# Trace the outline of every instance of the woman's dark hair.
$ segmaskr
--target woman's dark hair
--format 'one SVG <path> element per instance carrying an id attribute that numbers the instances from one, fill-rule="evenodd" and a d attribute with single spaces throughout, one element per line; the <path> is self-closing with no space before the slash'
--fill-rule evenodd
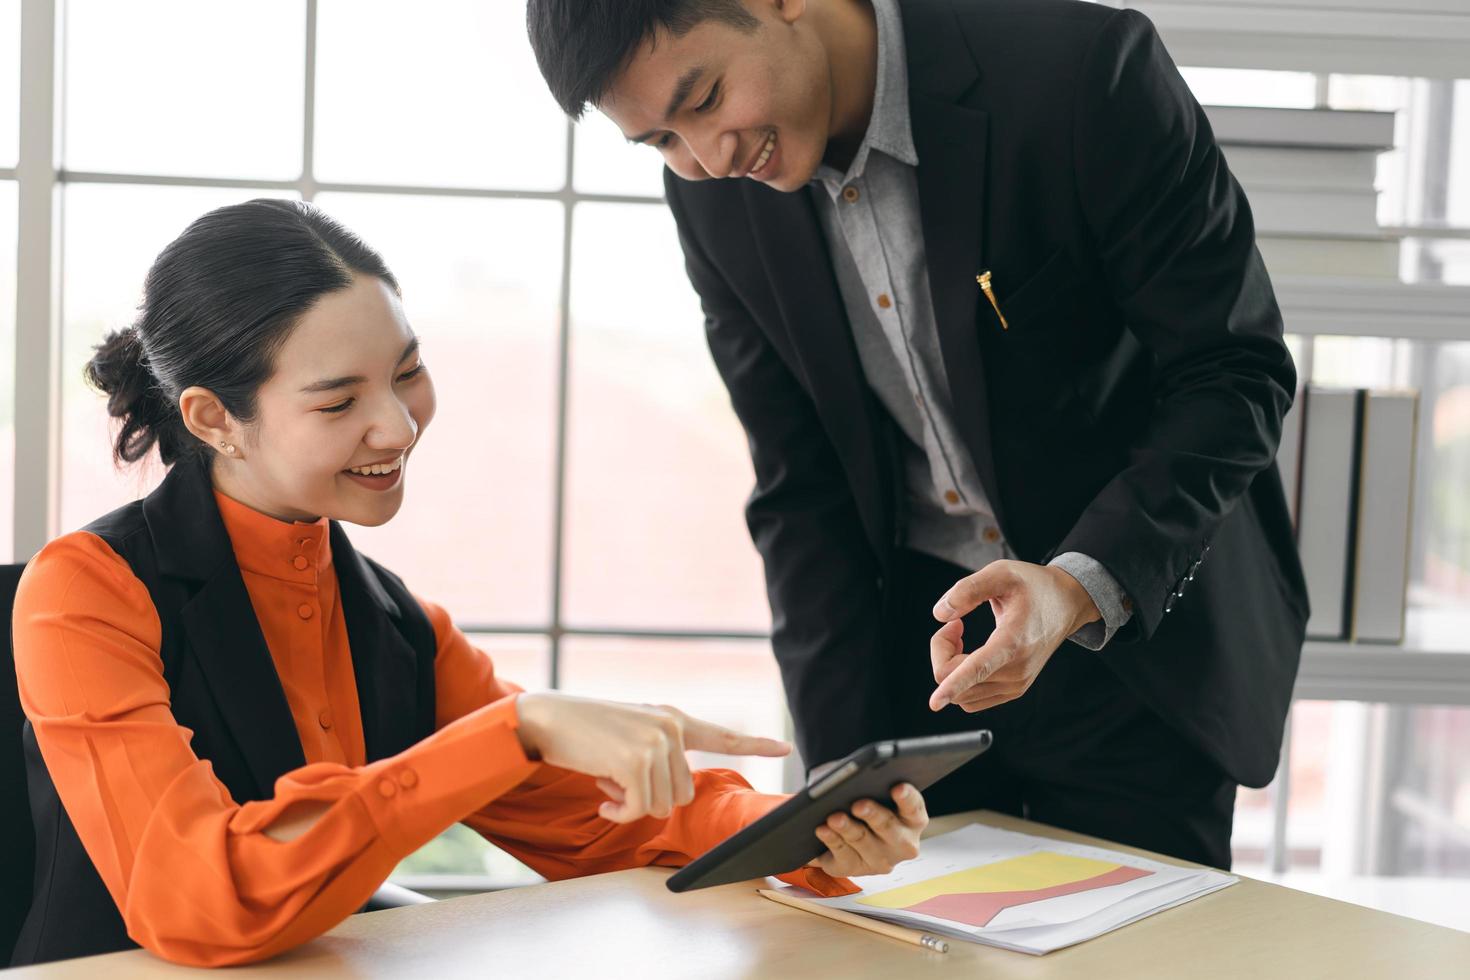
<path id="1" fill-rule="evenodd" d="M 275 355 L 302 315 L 326 294 L 349 286 L 355 273 L 381 278 L 397 291 L 399 285 L 378 254 L 354 234 L 310 204 L 286 200 L 258 199 L 214 210 L 196 220 L 158 256 L 147 274 L 139 316 L 133 325 L 111 334 L 101 343 L 84 371 L 88 382 L 108 396 L 108 414 L 123 421 L 113 448 L 116 461 L 131 463 L 143 458 L 156 443 L 164 464 L 211 450 L 187 430 L 178 409 L 178 397 L 187 388 L 198 385 L 213 392 L 232 416 L 244 423 L 254 421 L 258 388 L 273 374 Z"/>

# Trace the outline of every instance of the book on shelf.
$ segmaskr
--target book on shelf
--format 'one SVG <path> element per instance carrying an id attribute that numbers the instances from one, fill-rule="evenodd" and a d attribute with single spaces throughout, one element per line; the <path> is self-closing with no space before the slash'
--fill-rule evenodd
<path id="1" fill-rule="evenodd" d="M 1395 116 L 1393 112 L 1217 106 L 1204 106 L 1217 142 L 1223 144 L 1385 150 L 1393 147 Z"/>
<path id="2" fill-rule="evenodd" d="M 1225 145 L 1222 150 L 1230 170 L 1247 190 L 1257 187 L 1268 187 L 1281 189 L 1366 191 L 1375 190 L 1379 149 L 1337 149 L 1314 147 L 1237 145 Z"/>
<path id="3" fill-rule="evenodd" d="M 1398 280 L 1400 272 L 1400 240 L 1391 236 L 1340 238 L 1262 234 L 1257 237 L 1257 244 L 1269 273 L 1273 276 L 1292 275 L 1383 278 Z"/>
<path id="4" fill-rule="evenodd" d="M 1306 580 L 1311 611 L 1306 635 L 1319 639 L 1342 639 L 1348 635 L 1352 581 L 1358 460 L 1363 393 L 1359 390 L 1308 387 L 1304 404 L 1297 533 L 1298 546 Z"/>
<path id="5" fill-rule="evenodd" d="M 1294 529 L 1296 525 L 1300 482 L 1302 422 L 1304 411 L 1304 391 L 1298 387 L 1293 402 L 1283 419 L 1283 426 L 1276 457 L 1290 516 Z"/>
<path id="6" fill-rule="evenodd" d="M 1360 642 L 1402 643 L 1404 636 L 1409 558 L 1418 402 L 1416 391 L 1369 391 L 1363 407 L 1357 516 L 1357 539 L 1350 638 Z"/>
<path id="7" fill-rule="evenodd" d="M 1313 191 L 1264 187 L 1245 187 L 1258 234 L 1271 235 L 1367 236 L 1376 237 L 1381 235 L 1377 220 L 1377 193 L 1371 189 L 1352 191 Z"/>

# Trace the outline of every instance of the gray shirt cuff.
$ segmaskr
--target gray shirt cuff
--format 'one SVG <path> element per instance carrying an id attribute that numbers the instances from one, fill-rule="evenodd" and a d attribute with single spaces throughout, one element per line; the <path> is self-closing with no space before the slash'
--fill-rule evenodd
<path id="1" fill-rule="evenodd" d="M 1087 592 L 1101 614 L 1102 619 L 1085 625 L 1072 634 L 1068 639 L 1087 649 L 1097 651 L 1103 649 L 1117 631 L 1132 618 L 1132 605 L 1125 591 L 1101 563 L 1089 556 L 1076 552 L 1068 552 L 1056 556 L 1047 564 L 1060 568 L 1078 581 Z"/>

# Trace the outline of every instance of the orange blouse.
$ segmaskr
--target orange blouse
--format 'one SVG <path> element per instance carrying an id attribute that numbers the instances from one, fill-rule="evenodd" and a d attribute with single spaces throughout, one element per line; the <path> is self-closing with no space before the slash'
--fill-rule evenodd
<path id="1" fill-rule="evenodd" d="M 54 540 L 28 565 L 14 607 L 14 648 L 21 700 L 54 784 L 88 854 L 121 911 L 130 937 L 163 958 L 192 965 L 226 965 L 266 958 L 323 933 L 360 907 L 401 859 L 460 820 L 549 878 L 556 879 L 645 865 L 681 865 L 765 813 L 784 798 L 757 793 L 735 772 L 715 768 L 695 772 L 696 798 L 669 817 L 616 825 L 596 814 L 603 795 L 590 777 L 527 760 L 517 735 L 516 685 L 497 677 L 489 656 L 473 646 L 438 605 L 421 601 L 435 633 L 436 733 L 397 755 L 367 765 L 353 669 L 325 522 L 283 523 L 215 493 L 241 572 L 286 695 L 307 763 L 277 780 L 272 799 L 239 804 L 190 746 L 191 733 L 174 719 L 160 656 L 161 626 L 147 589 L 101 538 L 80 530 Z M 285 843 L 262 832 L 302 801 L 329 805 L 310 830 Z M 812 867 L 784 878 L 825 894 L 843 894 L 853 887 Z"/>

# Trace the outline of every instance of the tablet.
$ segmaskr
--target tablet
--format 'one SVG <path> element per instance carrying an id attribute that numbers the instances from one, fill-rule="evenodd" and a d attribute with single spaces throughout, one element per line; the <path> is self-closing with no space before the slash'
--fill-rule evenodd
<path id="1" fill-rule="evenodd" d="M 890 790 L 899 783 L 910 783 L 921 791 L 988 749 L 993 739 L 989 730 L 950 735 L 881 741 L 869 744 L 842 759 L 783 804 L 719 844 L 668 878 L 668 889 L 679 892 L 788 872 L 799 868 L 827 850 L 814 832 L 833 812 L 846 811 L 860 799 L 871 799 L 896 811 Z"/>

